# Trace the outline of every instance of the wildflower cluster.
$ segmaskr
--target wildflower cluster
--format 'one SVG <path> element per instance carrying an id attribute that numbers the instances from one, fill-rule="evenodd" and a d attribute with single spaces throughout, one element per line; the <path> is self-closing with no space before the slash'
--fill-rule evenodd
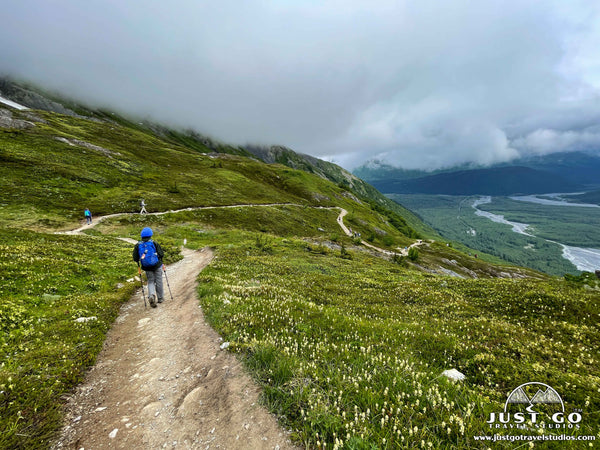
<path id="1" fill-rule="evenodd" d="M 261 382 L 270 405 L 296 432 L 299 439 L 312 446 L 327 448 L 360 448 L 375 445 L 385 448 L 412 447 L 467 447 L 473 434 L 485 434 L 487 414 L 501 406 L 509 392 L 523 382 L 540 379 L 560 389 L 566 402 L 574 407 L 588 406 L 588 432 L 598 423 L 598 395 L 597 343 L 598 337 L 598 296 L 584 290 L 573 290 L 561 282 L 482 280 L 460 280 L 417 274 L 381 260 L 361 255 L 350 261 L 325 255 L 305 252 L 293 241 L 278 241 L 267 258 L 250 245 L 221 250 L 217 261 L 200 275 L 202 304 L 213 325 L 232 343 L 230 349 L 240 353 Z M 465 383 L 455 385 L 439 375 L 447 368 L 456 368 L 468 376 Z"/>

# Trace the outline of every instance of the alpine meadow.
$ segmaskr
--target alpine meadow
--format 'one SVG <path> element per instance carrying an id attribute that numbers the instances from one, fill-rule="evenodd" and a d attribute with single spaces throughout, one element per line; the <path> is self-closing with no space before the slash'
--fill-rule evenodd
<path id="1" fill-rule="evenodd" d="M 555 276 L 516 266 L 484 253 L 470 257 L 469 250 L 444 239 L 417 216 L 334 164 L 308 159 L 285 148 L 255 149 L 222 144 L 194 133 L 125 118 L 109 111 L 96 110 L 53 98 L 67 113 L 38 109 L 19 109 L 0 104 L 0 449 L 51 448 L 64 422 L 64 398 L 80 384 L 97 358 L 121 307 L 138 292 L 137 268 L 131 260 L 132 245 L 120 238 L 139 239 L 139 230 L 149 226 L 159 235 L 169 264 L 181 259 L 181 248 L 212 247 L 216 258 L 198 276 L 198 303 L 210 323 L 260 387 L 264 404 L 302 449 L 416 449 L 557 448 L 557 439 L 566 448 L 590 448 L 600 439 L 600 283 L 594 274 Z M 564 416 L 547 413 L 557 405 L 536 405 L 539 415 L 524 414 L 524 421 L 490 419 L 505 411 L 509 393 L 530 381 L 552 386 L 561 396 Z M 91 209 L 95 225 L 79 234 L 67 234 L 84 223 L 83 209 Z M 460 381 L 442 373 L 453 368 L 465 377 Z M 149 214 L 139 215 L 140 200 L 144 198 Z"/>

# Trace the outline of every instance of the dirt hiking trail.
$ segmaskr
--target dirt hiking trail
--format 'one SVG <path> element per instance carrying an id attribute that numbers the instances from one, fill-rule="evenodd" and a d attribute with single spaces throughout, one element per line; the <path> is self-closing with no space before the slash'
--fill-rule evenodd
<path id="1" fill-rule="evenodd" d="M 122 307 L 94 367 L 88 373 L 85 380 L 67 401 L 65 425 L 53 449 L 216 449 L 296 449 L 276 420 L 259 402 L 260 391 L 233 355 L 220 348 L 221 338 L 205 321 L 196 291 L 198 273 L 212 260 L 213 252 L 207 248 L 200 251 L 183 250 L 184 259 L 166 268 L 174 300 L 171 300 L 165 282 L 165 301 L 156 308 L 144 308 L 141 290 Z"/>

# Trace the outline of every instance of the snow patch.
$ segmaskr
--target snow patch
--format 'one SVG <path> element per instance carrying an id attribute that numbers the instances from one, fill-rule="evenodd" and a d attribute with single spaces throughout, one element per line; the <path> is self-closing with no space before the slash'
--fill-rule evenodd
<path id="1" fill-rule="evenodd" d="M 6 105 L 16 109 L 19 110 L 26 110 L 30 109 L 28 108 L 27 107 L 0 96 L 0 103 L 6 104 Z"/>

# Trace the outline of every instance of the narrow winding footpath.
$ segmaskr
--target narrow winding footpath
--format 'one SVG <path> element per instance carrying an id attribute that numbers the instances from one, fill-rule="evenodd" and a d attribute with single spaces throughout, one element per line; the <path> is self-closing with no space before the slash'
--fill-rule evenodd
<path id="1" fill-rule="evenodd" d="M 175 210 L 160 212 L 147 213 L 147 215 L 161 215 L 186 211 L 214 209 L 229 208 L 252 207 L 265 207 L 288 206 L 294 206 L 301 207 L 306 205 L 287 203 L 273 203 L 271 204 L 243 204 L 219 206 L 192 207 Z M 403 256 L 407 256 L 409 247 L 424 245 L 422 241 L 415 242 L 406 248 L 398 248 L 396 252 L 379 248 L 366 241 L 361 239 L 361 244 L 375 251 L 384 255 L 391 256 L 397 253 Z M 98 223 L 106 219 L 131 214 L 133 213 L 116 213 L 108 215 L 102 216 L 95 219 L 94 223 L 83 225 L 76 229 L 63 232 L 59 234 L 79 234 L 85 230 L 93 227 Z M 353 233 L 350 230 L 344 223 L 343 218 L 349 212 L 341 207 L 314 207 L 318 209 L 336 209 L 340 211 L 337 222 L 344 233 L 348 236 L 353 237 Z"/>

